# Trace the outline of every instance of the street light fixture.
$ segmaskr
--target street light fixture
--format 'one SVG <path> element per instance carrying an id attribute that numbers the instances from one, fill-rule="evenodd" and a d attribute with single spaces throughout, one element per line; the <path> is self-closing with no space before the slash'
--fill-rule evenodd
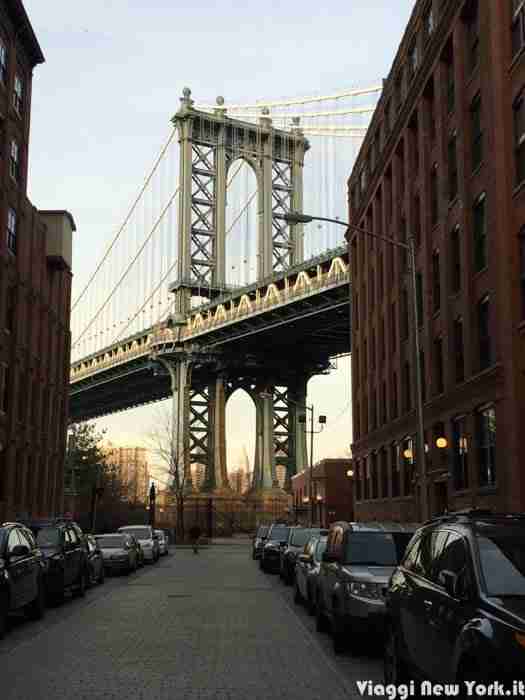
<path id="1" fill-rule="evenodd" d="M 420 502 L 422 519 L 426 520 L 428 516 L 428 501 L 423 412 L 421 364 L 419 336 L 419 315 L 417 299 L 415 240 L 411 235 L 408 239 L 408 243 L 401 242 L 389 237 L 379 235 L 350 223 L 333 218 L 313 216 L 291 211 L 284 215 L 285 221 L 291 225 L 309 223 L 313 221 L 324 221 L 342 226 L 357 233 L 381 240 L 406 251 L 409 257 L 411 272 L 411 291 L 414 321 L 413 338 L 413 348 L 416 373 L 416 380 L 415 384 L 416 398 L 417 446 L 416 453 L 418 466 L 420 474 Z"/>
<path id="2" fill-rule="evenodd" d="M 346 476 L 350 478 L 354 476 L 354 470 L 350 469 L 346 471 Z"/>

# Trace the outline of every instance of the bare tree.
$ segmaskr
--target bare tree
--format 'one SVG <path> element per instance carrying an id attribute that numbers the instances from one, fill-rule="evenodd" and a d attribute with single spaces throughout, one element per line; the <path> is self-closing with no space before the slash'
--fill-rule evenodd
<path id="1" fill-rule="evenodd" d="M 177 518 L 177 536 L 184 537 L 184 510 L 186 491 L 186 475 L 184 453 L 179 442 L 173 432 L 171 408 L 166 405 L 157 409 L 154 425 L 147 438 L 150 450 L 155 456 L 160 464 L 162 472 L 167 478 L 167 487 L 170 494 L 175 499 Z"/>

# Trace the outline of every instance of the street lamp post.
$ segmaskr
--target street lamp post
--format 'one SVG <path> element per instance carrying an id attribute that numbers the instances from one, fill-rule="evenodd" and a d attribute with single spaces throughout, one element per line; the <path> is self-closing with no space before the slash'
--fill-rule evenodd
<path id="1" fill-rule="evenodd" d="M 290 211 L 284 217 L 288 224 L 305 224 L 314 221 L 324 221 L 343 226 L 348 229 L 367 236 L 381 240 L 408 252 L 411 270 L 411 292 L 413 312 L 413 344 L 414 360 L 416 371 L 415 391 L 416 419 L 417 424 L 416 439 L 416 451 L 420 477 L 420 508 L 422 520 L 426 520 L 428 516 L 428 502 L 424 431 L 421 366 L 419 335 L 419 315 L 417 297 L 415 239 L 409 236 L 407 244 L 385 236 L 379 235 L 350 223 L 337 219 L 307 215 L 297 212 Z"/>

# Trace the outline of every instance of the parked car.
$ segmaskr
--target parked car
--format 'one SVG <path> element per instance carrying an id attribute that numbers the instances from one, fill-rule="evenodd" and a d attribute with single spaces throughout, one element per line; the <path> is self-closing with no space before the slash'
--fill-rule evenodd
<path id="1" fill-rule="evenodd" d="M 159 552 L 160 556 L 168 555 L 168 540 L 166 535 L 163 530 L 154 530 L 155 534 L 158 536 L 159 548 Z"/>
<path id="2" fill-rule="evenodd" d="M 263 571 L 268 572 L 279 573 L 280 565 L 280 555 L 281 549 L 285 547 L 288 539 L 290 527 L 284 524 L 275 523 L 270 526 L 265 543 L 262 550 L 262 554 L 260 560 L 260 567 Z"/>
<path id="3" fill-rule="evenodd" d="M 24 610 L 31 619 L 40 619 L 45 613 L 45 585 L 44 578 L 45 566 L 42 553 L 37 546 L 31 531 L 19 523 L 4 523 L 0 528 L 0 639 L 6 632 L 8 615 L 12 612 Z"/>
<path id="4" fill-rule="evenodd" d="M 89 585 L 100 584 L 104 583 L 105 575 L 104 563 L 102 553 L 94 536 L 92 535 L 85 535 L 85 541 L 87 552 L 89 575 Z"/>
<path id="5" fill-rule="evenodd" d="M 295 577 L 295 568 L 297 556 L 304 550 L 304 546 L 313 535 L 328 535 L 328 530 L 323 530 L 319 528 L 305 528 L 296 526 L 290 528 L 287 544 L 280 552 L 280 578 L 288 585 L 293 585 Z"/>
<path id="6" fill-rule="evenodd" d="M 390 576 L 403 557 L 407 545 L 418 526 L 414 524 L 337 522 L 330 526 L 326 550 L 323 554 L 318 582 L 318 596 L 316 606 L 316 623 L 318 631 L 332 631 L 334 652 L 340 653 L 348 646 L 354 652 L 358 652 L 363 644 L 374 639 L 383 639 L 385 615 L 385 593 Z"/>
<path id="7" fill-rule="evenodd" d="M 118 532 L 130 534 L 134 535 L 143 549 L 145 561 L 153 563 L 159 560 L 159 546 L 158 537 L 149 525 L 129 525 L 118 528 Z"/>
<path id="8" fill-rule="evenodd" d="M 525 680 L 525 514 L 501 515 L 486 511 L 470 510 L 435 518 L 417 531 L 401 563 L 392 574 L 386 597 L 388 623 L 385 650 L 385 677 L 388 682 L 399 683 L 404 678 L 415 677 L 442 682 L 457 682 L 473 680 L 482 684 L 497 681 Z"/>
<path id="9" fill-rule="evenodd" d="M 267 535 L 271 525 L 260 525 L 257 530 L 252 542 L 252 559 L 257 560 L 261 558 L 262 552 L 263 547 L 266 540 Z"/>
<path id="10" fill-rule="evenodd" d="M 66 590 L 70 590 L 80 597 L 84 596 L 89 580 L 88 554 L 85 546 L 83 532 L 75 522 L 67 520 L 47 520 L 29 522 L 30 529 L 36 536 L 36 544 L 43 554 L 45 562 L 45 579 L 46 595 L 51 602 L 58 604 L 62 602 Z"/>
<path id="11" fill-rule="evenodd" d="M 96 539 L 102 553 L 105 568 L 108 573 L 124 572 L 129 574 L 137 570 L 138 566 L 137 553 L 136 548 L 130 536 L 125 533 L 116 533 L 101 535 L 97 535 Z"/>
<path id="12" fill-rule="evenodd" d="M 134 535 L 128 533 L 128 534 L 137 553 L 137 562 L 139 569 L 145 565 L 145 561 L 144 552 L 141 545 L 137 539 Z"/>
<path id="13" fill-rule="evenodd" d="M 295 573 L 295 585 L 294 602 L 298 604 L 305 603 L 310 616 L 315 614 L 317 595 L 317 590 L 321 559 L 322 555 L 326 548 L 327 537 L 314 536 L 309 539 L 302 552 L 297 557 Z"/>

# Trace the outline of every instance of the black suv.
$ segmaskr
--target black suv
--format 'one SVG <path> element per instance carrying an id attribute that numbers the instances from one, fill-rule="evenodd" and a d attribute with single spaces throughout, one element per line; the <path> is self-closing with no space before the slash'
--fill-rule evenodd
<path id="1" fill-rule="evenodd" d="M 37 545 L 44 555 L 45 563 L 45 576 L 46 592 L 50 600 L 57 604 L 63 601 L 65 589 L 73 590 L 78 596 L 83 596 L 90 579 L 88 556 L 82 530 L 75 522 L 64 520 L 48 520 L 28 523 L 30 528 L 36 537 Z"/>
<path id="2" fill-rule="evenodd" d="M 306 528 L 295 526 L 290 528 L 289 536 L 286 546 L 281 550 L 280 563 L 280 578 L 288 585 L 293 585 L 295 578 L 295 568 L 298 555 L 302 553 L 306 544 L 314 536 L 324 536 L 328 535 L 328 530 L 323 530 L 319 528 Z"/>
<path id="3" fill-rule="evenodd" d="M 42 554 L 38 548 L 31 532 L 20 523 L 4 523 L 0 528 L 0 638 L 5 635 L 8 613 L 24 609 L 32 619 L 40 619 L 43 615 L 45 610 L 44 565 Z"/>
<path id="4" fill-rule="evenodd" d="M 281 551 L 286 545 L 288 538 L 290 527 L 285 524 L 277 523 L 271 525 L 263 547 L 260 561 L 260 567 L 263 571 L 268 572 L 279 573 L 280 567 L 280 555 Z"/>
<path id="5" fill-rule="evenodd" d="M 449 514 L 432 520 L 419 529 L 408 547 L 404 559 L 392 575 L 386 597 L 388 617 L 387 641 L 385 648 L 385 679 L 387 683 L 398 683 L 413 676 L 432 681 L 458 682 L 472 680 L 479 682 L 525 680 L 525 515 L 495 514 L 488 511 L 471 510 Z"/>

